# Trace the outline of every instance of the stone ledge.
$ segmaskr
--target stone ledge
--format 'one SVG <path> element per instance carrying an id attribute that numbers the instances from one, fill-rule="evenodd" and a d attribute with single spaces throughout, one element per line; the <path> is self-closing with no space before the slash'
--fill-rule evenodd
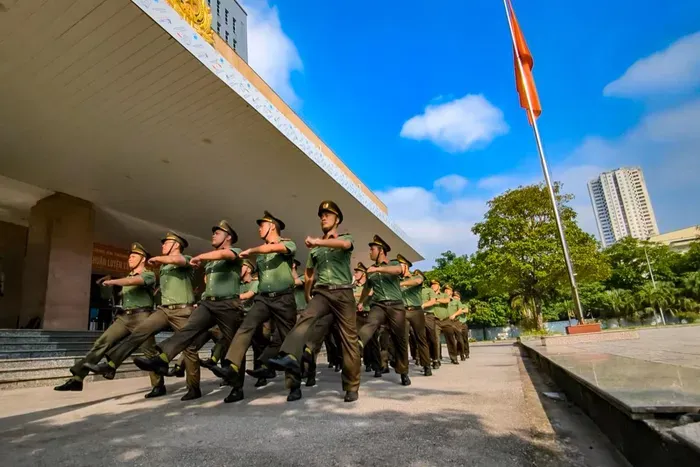
<path id="1" fill-rule="evenodd" d="M 541 339 L 541 345 L 547 347 L 594 342 L 600 342 L 622 340 L 633 340 L 641 338 L 636 330 L 626 330 L 624 331 L 613 331 L 596 333 L 578 334 L 558 336 L 543 336 Z"/>

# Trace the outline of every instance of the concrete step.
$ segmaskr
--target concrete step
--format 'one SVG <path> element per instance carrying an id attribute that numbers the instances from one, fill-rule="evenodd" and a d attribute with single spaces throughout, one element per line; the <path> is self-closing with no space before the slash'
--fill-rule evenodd
<path id="1" fill-rule="evenodd" d="M 19 342 L 26 343 L 34 343 L 39 344 L 46 343 L 59 342 L 92 343 L 100 336 L 50 336 L 24 336 L 0 337 L 0 345 L 5 345 Z"/>
<path id="2" fill-rule="evenodd" d="M 43 330 L 39 329 L 35 330 L 15 329 L 0 329 L 0 337 L 7 337 L 11 338 L 38 337 L 50 336 L 57 337 L 92 337 L 96 339 L 103 331 L 65 331 Z"/>
<path id="3" fill-rule="evenodd" d="M 85 342 L 76 342 L 72 341 L 64 342 L 57 342 L 53 341 L 41 343 L 20 341 L 10 343 L 0 344 L 0 354 L 13 351 L 30 351 L 53 350 L 61 349 L 68 350 L 79 350 L 87 352 L 91 349 L 93 342 L 89 341 Z"/>

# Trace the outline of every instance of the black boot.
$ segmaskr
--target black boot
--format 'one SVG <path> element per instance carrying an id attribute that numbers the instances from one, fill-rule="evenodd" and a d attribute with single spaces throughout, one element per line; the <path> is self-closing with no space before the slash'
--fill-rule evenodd
<path id="1" fill-rule="evenodd" d="M 143 396 L 148 399 L 153 398 L 154 398 L 166 395 L 167 393 L 165 385 L 160 385 L 152 388 L 152 390 L 148 393 Z"/>
<path id="2" fill-rule="evenodd" d="M 221 379 L 218 386 L 223 387 L 231 385 L 226 381 L 222 379 Z"/>
<path id="3" fill-rule="evenodd" d="M 289 371 L 296 375 L 301 375 L 301 367 L 298 361 L 290 355 L 284 355 L 273 358 L 268 361 L 269 366 L 274 370 L 285 371 Z"/>
<path id="4" fill-rule="evenodd" d="M 143 371 L 152 372 L 158 375 L 163 376 L 167 376 L 169 369 L 168 363 L 158 356 L 150 358 L 140 357 L 136 357 L 133 359 L 134 363 L 137 367 Z"/>
<path id="5" fill-rule="evenodd" d="M 466 356 L 465 355 L 461 355 L 460 358 L 461 361 L 465 361 L 466 360 Z"/>
<path id="6" fill-rule="evenodd" d="M 389 367 L 385 367 L 387 368 L 383 368 L 382 371 L 383 374 L 389 374 L 390 372 L 390 371 Z"/>
<path id="7" fill-rule="evenodd" d="M 330 362 L 328 364 L 328 368 L 330 369 L 334 368 L 334 364 Z"/>
<path id="8" fill-rule="evenodd" d="M 252 377 L 257 378 L 274 378 L 276 375 L 275 371 L 268 368 L 264 366 L 256 369 L 250 370 L 246 370 L 246 373 Z"/>
<path id="9" fill-rule="evenodd" d="M 424 372 L 424 376 L 432 376 L 432 371 L 430 367 L 431 366 L 424 366 L 423 368 Z"/>
<path id="10" fill-rule="evenodd" d="M 259 387 L 263 387 L 267 385 L 268 384 L 268 380 L 266 378 L 262 377 L 260 378 L 258 378 L 254 386 L 254 387 L 258 388 Z"/>
<path id="11" fill-rule="evenodd" d="M 210 370 L 218 377 L 223 379 L 228 385 L 232 386 L 237 387 L 242 385 L 242 379 L 240 374 L 229 364 L 225 364 L 220 367 L 216 366 Z"/>
<path id="12" fill-rule="evenodd" d="M 185 368 L 177 364 L 174 365 L 174 366 L 169 369 L 167 374 L 166 376 L 170 377 L 174 377 L 181 378 L 185 376 Z"/>
<path id="13" fill-rule="evenodd" d="M 70 378 L 62 384 L 54 387 L 54 391 L 83 391 L 83 384 L 82 380 L 78 380 L 74 378 Z"/>
<path id="14" fill-rule="evenodd" d="M 401 377 L 401 385 L 405 386 L 409 386 L 411 385 L 411 381 L 409 375 L 407 374 L 402 374 Z"/>
<path id="15" fill-rule="evenodd" d="M 290 390 L 287 400 L 289 402 L 296 401 L 302 398 L 302 394 L 301 389 L 302 388 L 298 387 Z"/>
<path id="16" fill-rule="evenodd" d="M 116 374 L 116 369 L 106 363 L 94 364 L 88 363 L 84 363 L 83 367 L 88 369 L 92 372 L 96 374 L 102 375 L 106 379 L 113 380 Z"/>
<path id="17" fill-rule="evenodd" d="M 374 373 L 374 377 L 377 378 L 381 378 L 383 375 L 383 373 L 381 369 L 376 369 Z"/>
<path id="18" fill-rule="evenodd" d="M 334 372 L 341 372 L 342 370 L 342 365 L 340 364 L 336 364 L 334 368 Z"/>
<path id="19" fill-rule="evenodd" d="M 451 363 L 455 365 L 459 365 L 459 361 L 455 358 L 456 359 L 451 359 Z"/>
<path id="20" fill-rule="evenodd" d="M 307 378 L 306 383 L 306 387 L 312 387 L 316 385 L 317 384 L 316 377 L 316 373 L 314 372 L 312 373 L 310 372 Z"/>
<path id="21" fill-rule="evenodd" d="M 224 400 L 225 403 L 231 403 L 239 401 L 244 399 L 244 394 L 242 388 L 233 388 L 229 394 Z"/>
<path id="22" fill-rule="evenodd" d="M 181 398 L 181 401 L 187 401 L 197 399 L 202 397 L 201 389 L 198 387 L 195 388 L 189 388 L 187 393 Z"/>
<path id="23" fill-rule="evenodd" d="M 371 365 L 366 365 L 365 368 L 365 372 L 371 372 L 372 370 Z"/>
<path id="24" fill-rule="evenodd" d="M 200 366 L 201 366 L 210 370 L 212 370 L 212 368 L 217 366 L 217 362 L 212 359 L 213 358 L 209 358 L 205 360 L 200 360 Z"/>
<path id="25" fill-rule="evenodd" d="M 359 396 L 358 392 L 356 391 L 346 391 L 344 402 L 354 402 L 358 400 Z"/>

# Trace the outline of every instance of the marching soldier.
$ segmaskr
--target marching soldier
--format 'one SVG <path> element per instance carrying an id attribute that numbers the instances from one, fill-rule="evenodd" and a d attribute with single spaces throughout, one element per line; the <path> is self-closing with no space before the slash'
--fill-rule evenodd
<path id="1" fill-rule="evenodd" d="M 301 314 L 306 307 L 307 303 L 304 290 L 305 278 L 303 277 L 299 277 L 299 273 L 298 269 L 301 265 L 300 261 L 294 258 L 292 271 L 295 281 L 295 285 L 294 294 L 298 316 Z"/>
<path id="2" fill-rule="evenodd" d="M 434 313 L 437 305 L 437 294 L 440 289 L 440 285 L 439 281 L 432 279 L 429 287 L 422 289 L 422 308 L 425 314 L 425 323 L 426 335 L 433 369 L 439 369 L 441 364 L 440 359 L 440 349 L 441 345 L 438 332 L 437 320 Z"/>
<path id="3" fill-rule="evenodd" d="M 200 301 L 190 317 L 186 325 L 172 336 L 159 344 L 157 348 L 161 352 L 159 356 L 148 358 L 138 357 L 134 359 L 135 364 L 143 370 L 153 371 L 159 374 L 167 374 L 168 364 L 176 355 L 196 342 L 199 336 L 209 333 L 209 329 L 214 325 L 218 326 L 222 336 L 219 343 L 221 349 L 227 350 L 235 333 L 243 321 L 243 310 L 240 300 L 240 277 L 243 262 L 240 258 L 241 249 L 232 246 L 238 241 L 238 235 L 227 221 L 223 220 L 212 228 L 212 244 L 214 250 L 191 258 L 188 263 L 195 268 L 204 265 L 206 287 Z M 214 355 L 201 364 L 209 368 L 216 366 L 218 356 Z"/>
<path id="4" fill-rule="evenodd" d="M 90 370 L 107 378 L 113 377 L 117 369 L 128 356 L 142 344 L 170 325 L 176 332 L 184 328 L 193 310 L 194 296 L 192 284 L 192 267 L 189 263 L 192 258 L 182 253 L 188 245 L 186 239 L 172 232 L 168 232 L 162 240 L 162 255 L 150 258 L 147 264 L 160 266 L 160 282 L 161 304 L 154 312 L 125 339 L 105 353 L 107 362 L 96 365 L 90 362 L 83 365 Z M 180 399 L 184 401 L 201 398 L 198 354 L 193 347 L 184 350 L 188 392 Z"/>
<path id="5" fill-rule="evenodd" d="M 406 324 L 405 317 L 406 312 L 403 304 L 400 283 L 402 268 L 398 261 L 388 260 L 386 256 L 391 250 L 390 245 L 378 236 L 374 235 L 373 240 L 369 243 L 370 251 L 370 258 L 374 261 L 373 265 L 367 268 L 367 279 L 357 307 L 360 312 L 364 311 L 363 303 L 372 289 L 373 297 L 367 323 L 358 331 L 361 343 L 368 343 L 382 323 L 386 325 L 395 349 L 395 371 L 401 375 L 401 384 L 407 386 L 412 383 L 408 374 L 408 356 L 405 329 Z"/>
<path id="6" fill-rule="evenodd" d="M 445 336 L 449 357 L 452 364 L 458 364 L 455 330 L 450 317 L 457 309 L 459 305 L 451 299 L 453 290 L 450 284 L 444 285 L 444 292 L 438 296 L 437 300 L 438 304 L 436 308 L 435 315 L 437 319 L 437 325 L 439 332 Z"/>
<path id="7" fill-rule="evenodd" d="M 376 338 L 372 338 L 364 347 L 363 352 L 363 358 L 366 372 L 374 371 L 381 377 L 381 358 L 379 345 Z M 354 285 L 353 292 L 355 297 L 356 303 L 360 303 L 360 299 L 366 282 L 366 275 L 367 267 L 360 261 L 354 270 Z M 356 327 L 358 330 L 368 323 L 369 310 L 372 296 L 371 290 L 363 304 L 363 311 L 357 311 L 356 316 Z"/>
<path id="8" fill-rule="evenodd" d="M 461 296 L 459 292 L 455 290 L 454 294 L 454 298 L 459 304 L 459 309 L 450 317 L 454 320 L 456 327 L 456 336 L 458 351 L 460 355 L 460 359 L 463 361 L 469 358 L 470 354 L 469 339 L 469 335 L 467 322 L 469 310 L 468 306 L 461 301 Z"/>
<path id="9" fill-rule="evenodd" d="M 280 333 L 278 338 L 273 337 L 272 341 L 260 358 L 264 362 L 268 359 L 266 355 L 276 355 L 280 350 L 275 342 L 284 340 L 296 322 L 296 303 L 294 297 L 294 289 L 295 283 L 292 271 L 293 260 L 296 252 L 296 244 L 290 239 L 283 238 L 279 235 L 285 227 L 284 222 L 265 210 L 263 217 L 257 220 L 259 236 L 265 243 L 259 246 L 245 250 L 240 254 L 242 258 L 255 257 L 259 278 L 259 291 L 253 299 L 253 304 L 235 335 L 227 354 L 225 364 L 220 368 L 213 368 L 214 373 L 231 384 L 232 388 L 231 392 L 223 401 L 227 403 L 243 400 L 244 394 L 242 388 L 245 375 L 244 369 L 246 354 L 252 342 L 257 329 L 270 319 L 274 333 Z M 293 382 L 292 374 L 287 374 L 287 385 L 291 386 Z"/>
<path id="10" fill-rule="evenodd" d="M 84 364 L 97 364 L 108 350 L 116 343 L 127 336 L 147 320 L 153 310 L 154 303 L 153 296 L 156 279 L 155 274 L 145 268 L 146 261 L 151 257 L 141 244 L 132 242 L 128 259 L 130 271 L 126 277 L 119 279 L 107 279 L 99 281 L 102 286 L 121 286 L 122 306 L 114 321 L 94 343 L 89 353 L 75 364 L 70 370 L 73 376 L 63 384 L 55 387 L 55 391 L 83 391 L 83 380 L 89 373 L 89 369 Z M 161 396 L 167 394 L 163 378 L 150 372 L 152 390 L 144 397 L 149 398 Z M 141 345 L 144 354 L 152 356 L 157 355 L 155 348 L 155 338 L 151 337 Z M 108 379 L 113 378 L 114 374 L 108 374 Z"/>
<path id="11" fill-rule="evenodd" d="M 410 325 L 416 338 L 417 342 L 418 361 L 423 368 L 425 376 L 432 376 L 430 356 L 428 346 L 425 325 L 425 316 L 422 306 L 422 286 L 424 278 L 420 271 L 416 271 L 411 274 L 409 269 L 413 264 L 399 253 L 396 260 L 401 264 L 403 275 L 403 280 L 401 283 L 403 300 L 406 308 L 406 320 Z M 408 338 L 408 325 L 407 327 L 407 340 Z"/>
<path id="12" fill-rule="evenodd" d="M 280 356 L 270 360 L 270 364 L 280 369 L 284 369 L 296 375 L 301 375 L 300 359 L 313 362 L 313 352 L 320 344 L 333 321 L 339 328 L 341 351 L 343 361 L 341 377 L 345 394 L 345 402 L 357 401 L 360 382 L 360 358 L 355 317 L 355 302 L 352 289 L 351 257 L 353 248 L 353 239 L 349 233 L 338 234 L 337 230 L 343 219 L 343 213 L 334 201 L 323 201 L 318 210 L 323 236 L 319 238 L 306 237 L 305 243 L 311 250 L 306 264 L 305 281 L 306 296 L 310 299 L 306 309 L 302 314 L 299 321 L 282 345 Z M 288 400 L 298 400 L 302 396 L 300 386 L 297 382 L 291 389 Z"/>

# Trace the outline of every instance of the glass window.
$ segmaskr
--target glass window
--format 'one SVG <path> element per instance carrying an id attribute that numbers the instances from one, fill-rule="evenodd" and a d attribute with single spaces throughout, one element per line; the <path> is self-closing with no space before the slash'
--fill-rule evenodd
<path id="1" fill-rule="evenodd" d="M 225 22 L 226 26 L 228 24 L 229 10 L 227 9 L 225 9 Z"/>

